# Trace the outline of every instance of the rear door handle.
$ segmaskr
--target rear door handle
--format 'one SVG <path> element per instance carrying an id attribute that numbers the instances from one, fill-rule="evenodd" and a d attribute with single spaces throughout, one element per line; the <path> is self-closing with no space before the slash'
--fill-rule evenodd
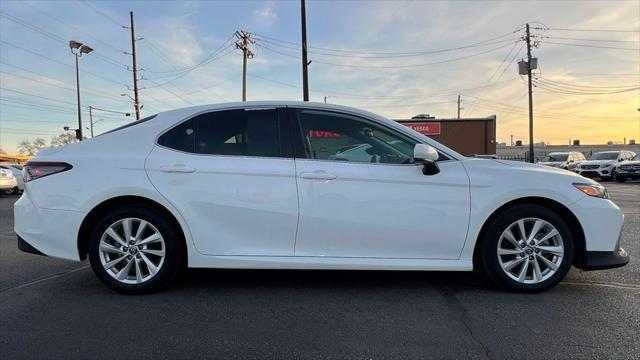
<path id="1" fill-rule="evenodd" d="M 300 178 L 306 179 L 321 180 L 333 180 L 337 178 L 337 176 L 329 173 L 323 172 L 304 172 L 299 174 Z"/>
<path id="2" fill-rule="evenodd" d="M 172 173 L 192 173 L 196 171 L 196 169 L 191 167 L 188 167 L 182 164 L 177 164 L 173 165 L 161 166 L 160 169 L 161 172 Z"/>

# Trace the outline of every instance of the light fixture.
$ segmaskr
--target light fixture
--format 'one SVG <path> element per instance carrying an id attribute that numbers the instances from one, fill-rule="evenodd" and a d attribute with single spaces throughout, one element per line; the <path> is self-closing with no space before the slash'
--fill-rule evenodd
<path id="1" fill-rule="evenodd" d="M 83 44 L 79 42 L 72 40 L 70 41 L 69 42 L 69 47 L 72 49 L 76 49 L 80 48 Z"/>

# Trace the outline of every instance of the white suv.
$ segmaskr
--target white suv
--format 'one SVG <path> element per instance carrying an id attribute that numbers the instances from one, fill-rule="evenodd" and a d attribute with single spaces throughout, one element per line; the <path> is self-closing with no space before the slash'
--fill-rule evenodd
<path id="1" fill-rule="evenodd" d="M 583 176 L 591 178 L 598 178 L 610 180 L 615 180 L 615 170 L 621 163 L 629 160 L 635 156 L 634 152 L 623 150 L 619 151 L 608 151 L 598 152 L 594 154 L 587 160 L 575 167 L 575 172 Z"/>
<path id="2" fill-rule="evenodd" d="M 12 192 L 17 186 L 17 180 L 15 176 L 12 171 L 8 169 L 0 168 L 0 191 L 5 192 Z"/>

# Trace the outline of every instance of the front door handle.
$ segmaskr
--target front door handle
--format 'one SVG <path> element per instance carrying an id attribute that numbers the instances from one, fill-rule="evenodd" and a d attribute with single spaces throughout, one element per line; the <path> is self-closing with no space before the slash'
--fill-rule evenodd
<path id="1" fill-rule="evenodd" d="M 299 174 L 300 178 L 306 179 L 321 180 L 333 180 L 337 178 L 337 176 L 329 173 L 317 171 L 318 172 L 304 172 Z"/>
<path id="2" fill-rule="evenodd" d="M 196 171 L 196 169 L 191 167 L 188 167 L 182 164 L 177 164 L 173 165 L 161 166 L 160 169 L 161 172 L 172 173 L 192 173 Z"/>

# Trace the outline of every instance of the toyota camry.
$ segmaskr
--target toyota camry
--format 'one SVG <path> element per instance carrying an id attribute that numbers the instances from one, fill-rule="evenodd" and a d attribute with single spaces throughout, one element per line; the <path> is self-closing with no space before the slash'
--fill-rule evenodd
<path id="1" fill-rule="evenodd" d="M 88 259 L 97 277 L 113 289 L 126 293 L 145 293 L 161 288 L 183 268 L 312 269 L 451 271 L 481 270 L 496 284 L 509 290 L 533 292 L 549 289 L 563 279 L 572 265 L 588 271 L 626 265 L 629 256 L 618 245 L 624 216 L 599 183 L 561 169 L 496 159 L 468 158 L 403 125 L 374 114 L 349 107 L 302 102 L 243 102 L 193 107 L 159 113 L 79 143 L 40 151 L 24 168 L 25 191 L 15 205 L 15 229 L 20 250 L 76 261 Z"/>

